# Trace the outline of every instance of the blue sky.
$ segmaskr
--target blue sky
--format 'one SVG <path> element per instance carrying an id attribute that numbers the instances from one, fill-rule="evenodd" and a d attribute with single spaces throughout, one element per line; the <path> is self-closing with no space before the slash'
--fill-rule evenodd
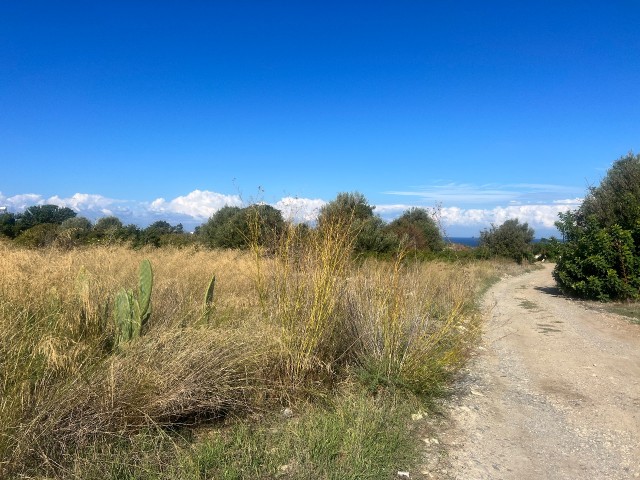
<path id="1" fill-rule="evenodd" d="M 319 207 L 342 191 L 361 191 L 386 220 L 413 206 L 432 208 L 441 204 L 441 216 L 449 236 L 469 236 L 513 216 L 530 223 L 540 236 L 550 234 L 558 211 L 576 207 L 588 186 L 597 184 L 613 161 L 630 151 L 640 152 L 640 4 L 634 1 L 500 2 L 496 1 L 292 2 L 211 1 L 36 2 L 28 1 L 0 3 L 0 203 L 15 212 L 35 203 L 58 203 L 92 218 L 112 213 L 142 226 L 159 218 L 191 227 L 203 222 L 222 205 L 266 201 L 301 219 L 312 219 Z"/>

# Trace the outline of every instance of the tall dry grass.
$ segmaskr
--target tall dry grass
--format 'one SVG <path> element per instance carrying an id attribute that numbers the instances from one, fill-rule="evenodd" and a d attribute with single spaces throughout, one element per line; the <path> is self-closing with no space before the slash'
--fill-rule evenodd
<path id="1" fill-rule="evenodd" d="M 242 410 L 266 392 L 269 375 L 261 373 L 273 363 L 269 358 L 278 354 L 277 337 L 264 326 L 254 328 L 259 319 L 252 290 L 251 259 L 245 253 L 165 249 L 161 250 L 135 251 L 122 247 L 106 247 L 69 251 L 28 251 L 0 245 L 0 468 L 13 469 L 27 462 L 57 462 L 65 455 L 101 435 L 112 436 L 150 424 L 168 425 Z M 117 355 L 114 350 L 115 326 L 113 319 L 113 300 L 120 286 L 135 286 L 137 265 L 144 258 L 151 259 L 155 276 L 151 318 L 144 336 Z M 201 325 L 203 293 L 213 272 L 217 275 L 217 298 L 213 314 L 215 328 Z"/>
<path id="2" fill-rule="evenodd" d="M 395 262 L 352 259 L 353 231 L 339 221 L 311 231 L 291 226 L 269 250 L 256 245 L 248 252 L 159 249 L 137 251 L 122 247 L 98 247 L 68 251 L 19 249 L 0 243 L 0 474 L 54 473 L 73 461 L 73 457 L 96 442 L 112 442 L 149 427 L 164 428 L 238 415 L 269 407 L 273 402 L 299 395 L 330 394 L 332 386 L 345 380 L 356 369 L 375 385 L 404 387 L 422 394 L 434 390 L 463 363 L 478 332 L 479 316 L 474 304 L 478 285 L 494 271 L 485 264 L 460 265 L 410 262 L 400 253 Z M 114 349 L 113 302 L 119 287 L 135 287 L 139 262 L 147 257 L 155 270 L 151 317 L 142 336 L 119 350 Z M 202 298 L 212 274 L 216 275 L 215 305 L 207 323 L 203 318 Z"/>

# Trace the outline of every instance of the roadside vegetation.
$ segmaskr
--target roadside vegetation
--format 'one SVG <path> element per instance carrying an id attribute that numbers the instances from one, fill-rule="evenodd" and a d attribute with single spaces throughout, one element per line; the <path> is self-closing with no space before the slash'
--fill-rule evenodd
<path id="1" fill-rule="evenodd" d="M 252 478 L 385 478 L 415 465 L 420 451 L 410 414 L 428 409 L 434 397 L 442 394 L 474 347 L 481 321 L 476 301 L 479 289 L 491 279 L 515 268 L 515 264 L 478 261 L 419 261 L 417 253 L 434 234 L 430 218 L 414 210 L 392 228 L 409 233 L 382 257 L 361 254 L 362 245 L 385 245 L 392 233 L 377 230 L 378 219 L 360 195 L 346 194 L 321 212 L 319 224 L 313 228 L 282 221 L 271 209 L 259 206 L 225 212 L 226 219 L 243 230 L 245 244 L 225 249 L 162 241 L 163 235 L 187 235 L 176 231 L 159 234 L 161 249 L 150 245 L 134 248 L 120 236 L 128 230 L 111 217 L 90 226 L 72 215 L 58 223 L 37 224 L 0 244 L 0 472 L 1 478 L 165 479 Z M 18 238 L 39 224 L 88 230 L 89 245 L 28 248 Z M 228 222 L 214 217 L 195 236 L 230 239 L 216 228 Z"/>
<path id="2" fill-rule="evenodd" d="M 556 224 L 563 236 L 564 242 L 560 250 L 560 256 L 553 275 L 564 292 L 582 298 L 603 301 L 613 300 L 636 301 L 640 300 L 640 155 L 629 154 L 614 162 L 599 186 L 590 188 L 584 201 L 580 208 L 560 215 L 560 219 Z"/>

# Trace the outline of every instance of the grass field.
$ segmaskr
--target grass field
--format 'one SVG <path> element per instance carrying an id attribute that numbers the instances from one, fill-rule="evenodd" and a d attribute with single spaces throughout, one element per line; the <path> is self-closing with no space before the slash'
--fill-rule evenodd
<path id="1" fill-rule="evenodd" d="M 0 243 L 0 474 L 5 478 L 145 479 L 150 478 L 386 478 L 415 464 L 420 449 L 409 425 L 410 412 L 425 408 L 431 397 L 442 393 L 473 347 L 481 325 L 476 294 L 501 268 L 489 263 L 414 262 L 401 253 L 392 261 L 352 259 L 350 239 L 337 228 L 300 236 L 294 228 L 268 251 L 256 246 L 248 251 L 181 249 L 132 250 L 126 247 L 99 247 L 71 250 L 24 250 Z M 150 318 L 139 337 L 119 345 L 115 317 L 115 299 L 120 288 L 137 289 L 138 266 L 143 259 L 150 259 L 154 276 Z M 205 293 L 213 274 L 216 278 L 213 302 L 205 304 Z"/>

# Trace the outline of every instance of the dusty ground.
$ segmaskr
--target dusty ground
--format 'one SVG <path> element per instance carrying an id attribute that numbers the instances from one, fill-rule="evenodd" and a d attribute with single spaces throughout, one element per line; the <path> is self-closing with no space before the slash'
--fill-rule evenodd
<path id="1" fill-rule="evenodd" d="M 633 325 L 621 317 L 585 308 L 583 304 L 560 296 L 551 277 L 552 265 L 547 265 L 542 269 L 520 276 L 503 279 L 486 294 L 487 323 L 482 347 L 459 384 L 459 393 L 447 401 L 448 420 L 442 423 L 453 425 L 436 436 L 424 438 L 428 452 L 422 476 L 444 479 L 618 479 L 640 478 L 640 325 Z"/>

